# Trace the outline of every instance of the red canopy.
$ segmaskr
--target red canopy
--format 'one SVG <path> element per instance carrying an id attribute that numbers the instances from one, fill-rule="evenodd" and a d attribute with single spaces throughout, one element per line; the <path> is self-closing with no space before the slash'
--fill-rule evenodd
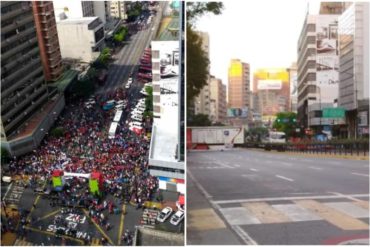
<path id="1" fill-rule="evenodd" d="M 64 174 L 62 170 L 54 170 L 52 174 L 53 177 L 59 177 L 64 175 L 62 174 Z"/>
<path id="2" fill-rule="evenodd" d="M 185 196 L 184 195 L 180 195 L 178 199 L 180 205 L 184 205 L 185 203 Z"/>

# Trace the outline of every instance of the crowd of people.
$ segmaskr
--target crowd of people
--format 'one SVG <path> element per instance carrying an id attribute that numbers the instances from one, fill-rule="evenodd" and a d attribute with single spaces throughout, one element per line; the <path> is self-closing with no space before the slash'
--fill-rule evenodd
<path id="1" fill-rule="evenodd" d="M 145 201 L 151 200 L 154 194 L 158 189 L 158 180 L 149 174 L 148 167 L 148 154 L 150 141 L 144 133 L 138 134 L 129 130 L 127 113 L 123 116 L 119 125 L 114 139 L 108 139 L 108 130 L 116 110 L 103 111 L 102 106 L 107 100 L 114 98 L 119 101 L 118 94 L 114 93 L 109 97 L 95 96 L 95 106 L 87 109 L 82 99 L 65 106 L 64 112 L 58 119 L 55 125 L 64 129 L 63 136 L 58 137 L 51 134 L 47 135 L 38 149 L 27 155 L 12 159 L 9 165 L 9 171 L 12 176 L 29 176 L 28 185 L 34 188 L 43 183 L 47 182 L 51 185 L 51 177 L 54 170 L 61 170 L 65 172 L 88 174 L 99 171 L 103 176 L 104 184 L 101 197 L 97 198 L 89 192 L 88 180 L 83 178 L 64 178 L 64 190 L 54 194 L 50 201 L 50 205 L 73 206 L 85 207 L 95 222 L 109 229 L 109 223 L 101 216 L 102 210 L 107 209 L 111 214 L 124 202 L 132 202 L 141 207 Z M 108 195 L 112 195 L 114 199 L 106 200 Z"/>

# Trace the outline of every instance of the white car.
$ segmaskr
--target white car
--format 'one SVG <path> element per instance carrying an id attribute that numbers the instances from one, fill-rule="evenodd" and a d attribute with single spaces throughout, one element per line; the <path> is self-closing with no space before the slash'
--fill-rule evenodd
<path id="1" fill-rule="evenodd" d="M 184 212 L 182 211 L 178 211 L 171 217 L 170 222 L 170 223 L 174 225 L 178 225 L 184 218 Z"/>
<path id="2" fill-rule="evenodd" d="M 125 107 L 125 105 L 123 104 L 119 104 L 115 106 L 115 109 L 121 109 Z"/>
<path id="3" fill-rule="evenodd" d="M 133 116 L 132 119 L 133 120 L 137 121 L 142 122 L 142 118 L 141 118 L 137 116 Z"/>
<path id="4" fill-rule="evenodd" d="M 130 84 L 128 82 L 125 86 L 126 89 L 129 89 L 130 88 Z"/>
<path id="5" fill-rule="evenodd" d="M 120 100 L 116 102 L 119 106 L 119 104 L 124 104 L 126 102 L 124 100 Z"/>
<path id="6" fill-rule="evenodd" d="M 134 126 L 137 127 L 135 126 L 141 127 L 142 125 L 142 123 L 141 122 L 133 121 L 134 122 L 130 122 L 129 125 L 130 127 Z"/>
<path id="7" fill-rule="evenodd" d="M 173 211 L 171 207 L 167 207 L 165 208 L 158 214 L 157 219 L 158 222 L 162 222 L 166 221 L 167 217 L 168 219 L 169 217 Z"/>
<path id="8" fill-rule="evenodd" d="M 130 85 L 133 81 L 132 77 L 129 77 L 128 80 L 128 82 Z"/>

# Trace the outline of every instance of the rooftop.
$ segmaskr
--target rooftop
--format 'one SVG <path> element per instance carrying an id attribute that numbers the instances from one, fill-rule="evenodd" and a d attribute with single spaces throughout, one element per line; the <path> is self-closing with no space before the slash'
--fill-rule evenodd
<path id="1" fill-rule="evenodd" d="M 72 25 L 70 24 L 79 25 L 87 25 L 94 21 L 99 17 L 94 16 L 96 17 L 91 17 L 73 18 L 69 18 L 62 20 L 58 21 L 57 24 L 66 25 Z"/>
<path id="2" fill-rule="evenodd" d="M 64 71 L 64 72 L 61 78 L 55 82 L 51 84 L 52 86 L 57 87 L 60 92 L 64 92 L 65 90 L 70 84 L 77 76 L 79 72 L 71 69 L 72 70 L 68 70 Z"/>

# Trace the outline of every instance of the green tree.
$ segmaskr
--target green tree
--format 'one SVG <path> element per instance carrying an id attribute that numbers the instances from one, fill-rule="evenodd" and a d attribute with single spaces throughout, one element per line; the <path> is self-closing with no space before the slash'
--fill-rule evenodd
<path id="1" fill-rule="evenodd" d="M 123 42 L 121 41 L 125 40 L 128 30 L 127 27 L 121 27 L 118 31 L 113 37 L 113 40 L 118 43 Z"/>
<path id="2" fill-rule="evenodd" d="M 150 86 L 146 86 L 145 89 L 146 93 L 148 94 L 145 100 L 145 107 L 144 116 L 147 116 L 152 117 L 153 115 L 153 88 Z"/>
<path id="3" fill-rule="evenodd" d="M 296 128 L 298 128 L 298 125 L 296 120 L 297 116 L 297 114 L 293 112 L 281 112 L 276 114 L 276 119 L 273 124 L 273 128 L 274 128 L 278 131 L 284 132 L 285 133 L 287 137 L 295 136 L 296 134 Z"/>
<path id="4" fill-rule="evenodd" d="M 211 126 L 212 124 L 212 123 L 209 118 L 208 115 L 202 114 L 197 114 L 191 117 L 193 118 L 189 119 L 188 120 L 188 126 Z"/>
<path id="5" fill-rule="evenodd" d="M 203 51 L 202 46 L 202 40 L 200 36 L 196 33 L 195 28 L 195 24 L 197 19 L 207 13 L 212 13 L 216 15 L 221 14 L 223 7 L 223 3 L 219 2 L 187 2 L 187 31 L 186 44 L 187 48 L 186 51 L 187 59 L 186 64 L 187 68 L 186 72 L 187 80 L 186 86 L 187 84 L 187 115 L 191 118 L 196 117 L 191 115 L 193 114 L 194 100 L 206 83 L 207 82 L 209 61 L 208 62 L 207 54 Z"/>

